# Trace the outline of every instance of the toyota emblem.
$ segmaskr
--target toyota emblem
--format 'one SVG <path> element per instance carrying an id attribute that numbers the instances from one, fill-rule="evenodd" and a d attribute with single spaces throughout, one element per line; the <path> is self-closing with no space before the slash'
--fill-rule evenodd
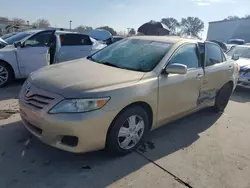
<path id="1" fill-rule="evenodd" d="M 25 89 L 25 96 L 28 97 L 29 97 L 30 87 L 31 86 L 26 86 Z"/>

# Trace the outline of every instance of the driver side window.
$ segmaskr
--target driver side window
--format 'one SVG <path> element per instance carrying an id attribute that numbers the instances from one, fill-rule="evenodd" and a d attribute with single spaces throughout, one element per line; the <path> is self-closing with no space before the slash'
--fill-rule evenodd
<path id="1" fill-rule="evenodd" d="M 51 40 L 52 36 L 52 32 L 51 31 L 49 32 L 45 32 L 39 33 L 31 37 L 27 40 L 24 43 L 24 47 L 45 47 L 49 46 L 49 44 Z"/>
<path id="2" fill-rule="evenodd" d="M 187 68 L 197 68 L 199 67 L 199 63 L 198 54 L 197 45 L 195 44 L 189 44 L 182 46 L 178 49 L 177 50 L 172 57 L 169 63 L 170 64 L 179 63 L 177 64 L 182 64 L 187 66 Z"/>

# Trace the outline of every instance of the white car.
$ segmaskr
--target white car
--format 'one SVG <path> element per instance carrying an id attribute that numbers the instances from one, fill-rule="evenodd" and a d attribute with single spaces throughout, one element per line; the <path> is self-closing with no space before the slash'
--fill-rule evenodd
<path id="1" fill-rule="evenodd" d="M 105 47 L 107 45 L 102 44 L 91 38 L 87 35 L 71 32 L 51 30 L 33 30 L 28 33 L 32 33 L 27 36 L 23 40 L 16 42 L 12 45 L 6 45 L 0 49 L 0 87 L 5 86 L 14 79 L 24 78 L 28 77 L 30 73 L 48 65 L 57 63 L 76 59 L 85 57 Z M 18 34 L 14 36 L 15 38 Z"/>

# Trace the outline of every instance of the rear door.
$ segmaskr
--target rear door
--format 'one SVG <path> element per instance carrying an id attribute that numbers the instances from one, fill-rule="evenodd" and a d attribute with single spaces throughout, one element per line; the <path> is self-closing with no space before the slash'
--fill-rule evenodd
<path id="1" fill-rule="evenodd" d="M 57 62 L 62 62 L 76 59 L 81 58 L 88 56 L 91 52 L 92 48 L 92 42 L 89 37 L 89 36 L 81 34 L 67 33 L 66 34 L 62 34 L 58 37 L 60 37 L 60 48 L 57 55 Z"/>
<path id="2" fill-rule="evenodd" d="M 49 44 L 51 39 L 54 34 L 55 31 L 49 30 L 51 31 L 43 31 L 36 34 L 32 36 L 25 41 L 23 42 L 22 47 L 17 48 L 16 53 L 19 66 L 21 74 L 26 77 L 32 72 L 37 70 L 49 64 L 50 57 L 49 56 Z"/>
<path id="3" fill-rule="evenodd" d="M 217 44 L 209 42 L 205 42 L 205 56 L 204 60 L 205 72 L 204 81 L 201 88 L 201 94 L 200 98 L 204 104 L 206 102 L 211 102 L 215 97 L 217 92 L 224 84 L 228 82 L 230 77 L 232 76 L 234 69 L 234 67 L 232 63 L 226 61 L 226 59 L 221 49 Z"/>

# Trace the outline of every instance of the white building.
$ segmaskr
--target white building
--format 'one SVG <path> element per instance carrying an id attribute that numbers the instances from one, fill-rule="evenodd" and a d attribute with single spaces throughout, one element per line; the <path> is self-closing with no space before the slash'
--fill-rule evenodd
<path id="1" fill-rule="evenodd" d="M 217 40 L 222 42 L 226 42 L 231 39 L 244 39 L 246 43 L 247 41 L 249 44 L 250 40 L 250 18 L 242 18 L 244 19 L 234 20 L 225 20 L 221 21 L 209 22 L 208 34 L 207 35 L 207 40 Z"/>

